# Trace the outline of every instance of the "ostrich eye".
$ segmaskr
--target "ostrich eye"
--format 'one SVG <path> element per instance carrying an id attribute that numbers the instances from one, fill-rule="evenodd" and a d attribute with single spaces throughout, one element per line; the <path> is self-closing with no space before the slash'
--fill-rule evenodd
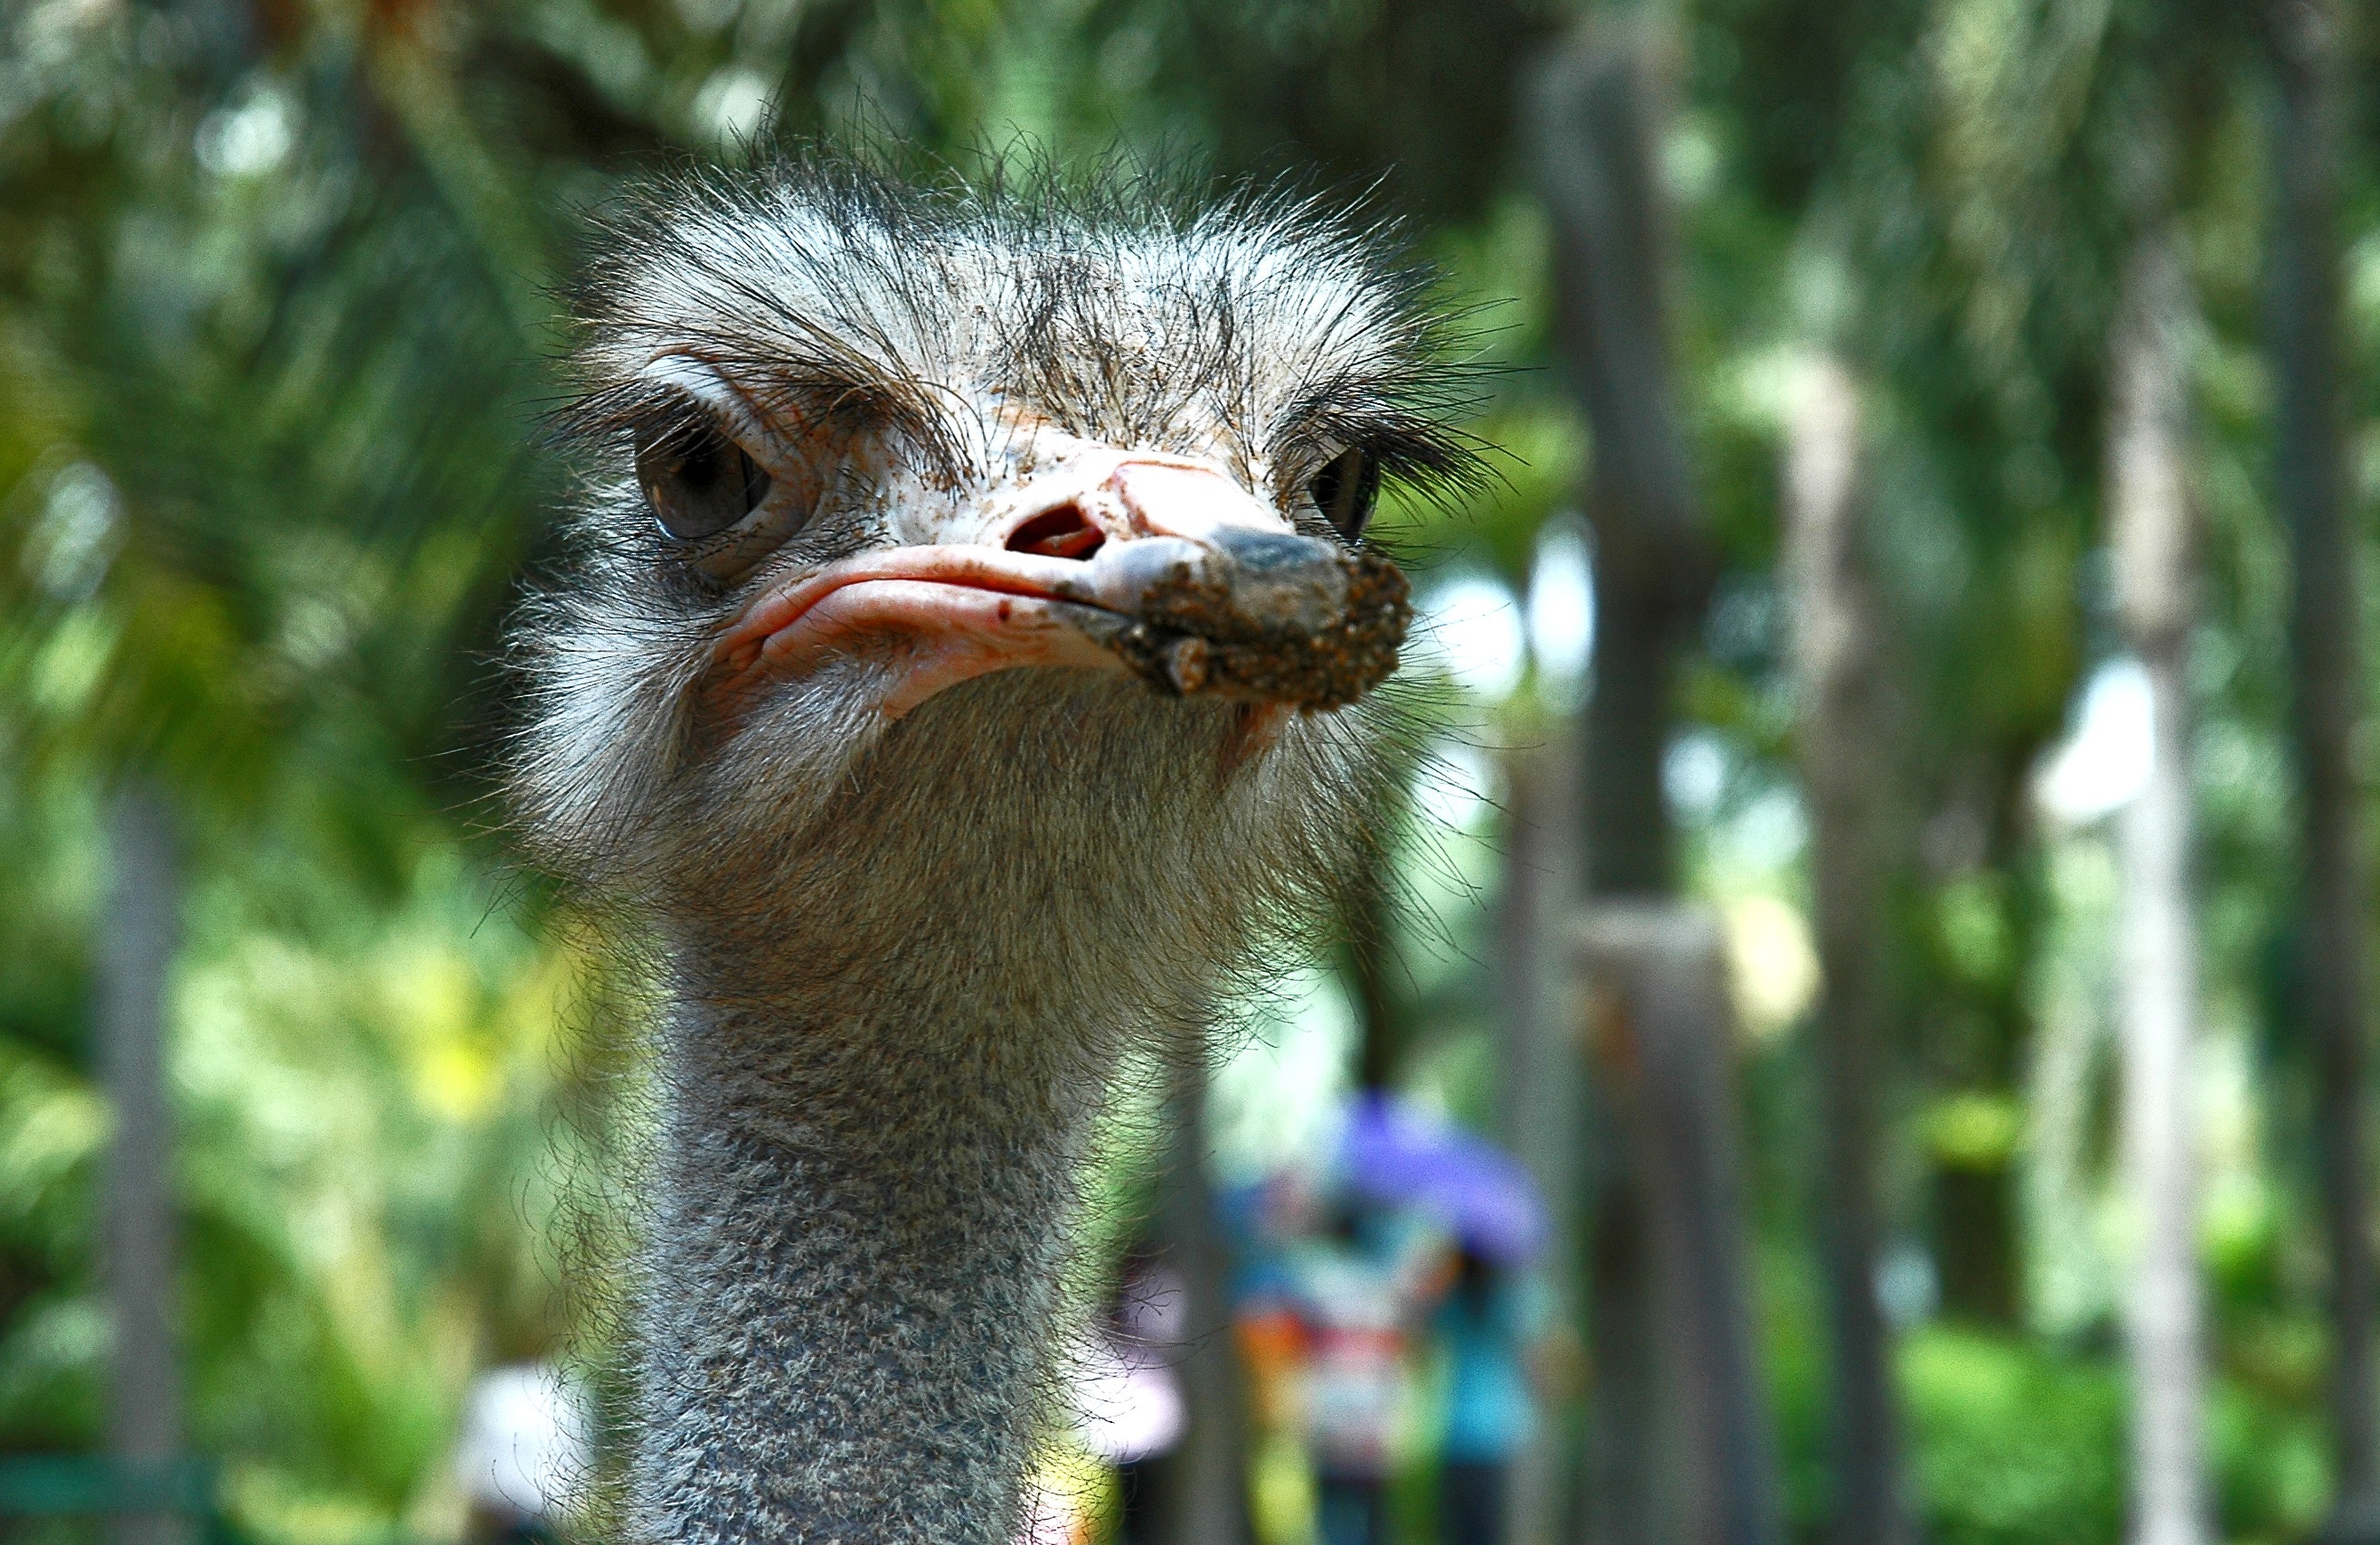
<path id="1" fill-rule="evenodd" d="M 1378 464 L 1360 449 L 1350 447 L 1322 467 L 1311 479 L 1310 490 L 1317 508 L 1338 533 L 1351 542 L 1361 537 L 1376 507 L 1380 481 Z"/>
<path id="2" fill-rule="evenodd" d="M 636 473 L 656 521 L 669 537 L 683 542 L 711 537 L 735 525 L 758 506 L 771 488 L 771 477 L 742 448 L 715 428 L 706 425 L 638 436 Z"/>

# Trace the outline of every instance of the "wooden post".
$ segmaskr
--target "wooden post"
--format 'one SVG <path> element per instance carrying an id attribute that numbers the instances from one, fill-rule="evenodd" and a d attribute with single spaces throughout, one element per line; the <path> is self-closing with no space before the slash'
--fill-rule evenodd
<path id="1" fill-rule="evenodd" d="M 1634 1180 L 1619 1205 L 1650 1269 L 1632 1279 L 1632 1296 L 1609 1305 L 1633 1346 L 1597 1331 L 1597 1353 L 1617 1344 L 1631 1362 L 1625 1373 L 1660 1393 L 1649 1445 L 1604 1430 L 1594 1437 L 1588 1539 L 1638 1545 L 1776 1545 L 1780 1539 L 1774 1447 L 1752 1321 L 1732 1072 L 1732 1026 L 1719 930 L 1702 911 L 1674 904 L 1594 906 L 1584 914 L 1575 935 L 1575 965 L 1588 986 L 1585 1034 L 1614 1139 Z M 1619 1473 L 1621 1454 L 1633 1454 L 1635 1474 Z"/>
<path id="2" fill-rule="evenodd" d="M 128 1471 L 159 1479 L 181 1452 L 180 1386 L 176 1330 L 176 1266 L 171 1116 L 165 1083 L 166 985 L 178 938 L 180 888 L 170 810 L 155 791 L 136 783 L 117 792 L 109 813 L 114 880 L 100 962 L 97 1023 L 103 1080 L 114 1118 L 105 1177 L 104 1271 L 114 1332 L 108 1430 L 111 1456 Z M 109 1535 L 114 1545 L 174 1545 L 188 1533 L 182 1519 L 168 1512 L 113 1515 Z"/>

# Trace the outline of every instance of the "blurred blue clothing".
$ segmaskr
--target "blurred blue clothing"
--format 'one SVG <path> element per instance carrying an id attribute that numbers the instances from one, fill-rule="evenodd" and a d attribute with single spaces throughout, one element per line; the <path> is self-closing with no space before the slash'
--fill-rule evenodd
<path id="1" fill-rule="evenodd" d="M 1523 1359 L 1525 1328 L 1518 1295 L 1510 1281 L 1498 1281 L 1484 1291 L 1459 1290 L 1450 1295 L 1438 1310 L 1435 1328 L 1449 1360 L 1449 1388 L 1441 1453 L 1448 1461 L 1490 1461 L 1509 1458 L 1527 1442 L 1533 1423 L 1532 1397 Z"/>

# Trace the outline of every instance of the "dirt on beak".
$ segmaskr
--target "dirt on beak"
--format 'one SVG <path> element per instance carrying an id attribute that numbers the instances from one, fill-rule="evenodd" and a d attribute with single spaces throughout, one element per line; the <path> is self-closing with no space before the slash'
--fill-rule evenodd
<path id="1" fill-rule="evenodd" d="M 1228 531 L 1194 544 L 1160 538 L 1113 544 L 1091 564 L 1100 572 L 1082 596 L 1096 604 L 1071 621 L 1158 689 L 1173 695 L 1207 694 L 1318 710 L 1352 705 L 1394 672 L 1412 616 L 1409 585 L 1399 567 L 1383 554 L 1284 533 Z"/>

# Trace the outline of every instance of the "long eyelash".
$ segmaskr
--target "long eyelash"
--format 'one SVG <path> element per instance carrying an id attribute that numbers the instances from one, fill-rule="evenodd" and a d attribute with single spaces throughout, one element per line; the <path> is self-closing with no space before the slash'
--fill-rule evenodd
<path id="1" fill-rule="evenodd" d="M 800 369 L 783 360 L 734 359 L 709 356 L 705 359 L 738 381 L 760 383 L 746 394 L 757 415 L 780 430 L 844 428 L 878 431 L 894 445 L 907 448 L 922 472 L 947 482 L 965 475 L 965 460 L 940 416 L 921 413 L 914 400 L 880 382 Z M 639 433 L 665 435 L 689 431 L 698 427 L 723 428 L 717 414 L 676 386 L 639 378 L 589 392 L 552 410 L 546 421 L 555 438 L 582 451 L 601 455 Z"/>
<path id="2" fill-rule="evenodd" d="M 1302 447 L 1351 446 L 1361 448 L 1378 463 L 1383 475 L 1436 501 L 1451 502 L 1484 491 L 1497 480 L 1488 460 L 1491 448 L 1458 426 L 1481 404 L 1486 379 L 1500 372 L 1493 368 L 1447 361 L 1452 340 L 1433 337 L 1414 352 L 1382 353 L 1341 368 L 1293 398 L 1275 421 L 1275 443 Z"/>
<path id="3" fill-rule="evenodd" d="M 678 387 L 636 379 L 591 391 L 553 407 L 544 418 L 550 435 L 560 444 L 596 453 L 615 449 L 643 432 L 659 436 L 695 431 L 702 428 L 723 428 L 716 414 Z"/>
<path id="4" fill-rule="evenodd" d="M 1493 448 L 1456 428 L 1435 419 L 1375 413 L 1366 416 L 1346 415 L 1310 419 L 1292 441 L 1310 464 L 1301 475 L 1309 477 L 1320 465 L 1327 452 L 1346 446 L 1360 449 L 1375 462 L 1384 483 L 1395 482 L 1430 501 L 1450 504 L 1490 489 L 1498 478 L 1488 458 Z"/>

